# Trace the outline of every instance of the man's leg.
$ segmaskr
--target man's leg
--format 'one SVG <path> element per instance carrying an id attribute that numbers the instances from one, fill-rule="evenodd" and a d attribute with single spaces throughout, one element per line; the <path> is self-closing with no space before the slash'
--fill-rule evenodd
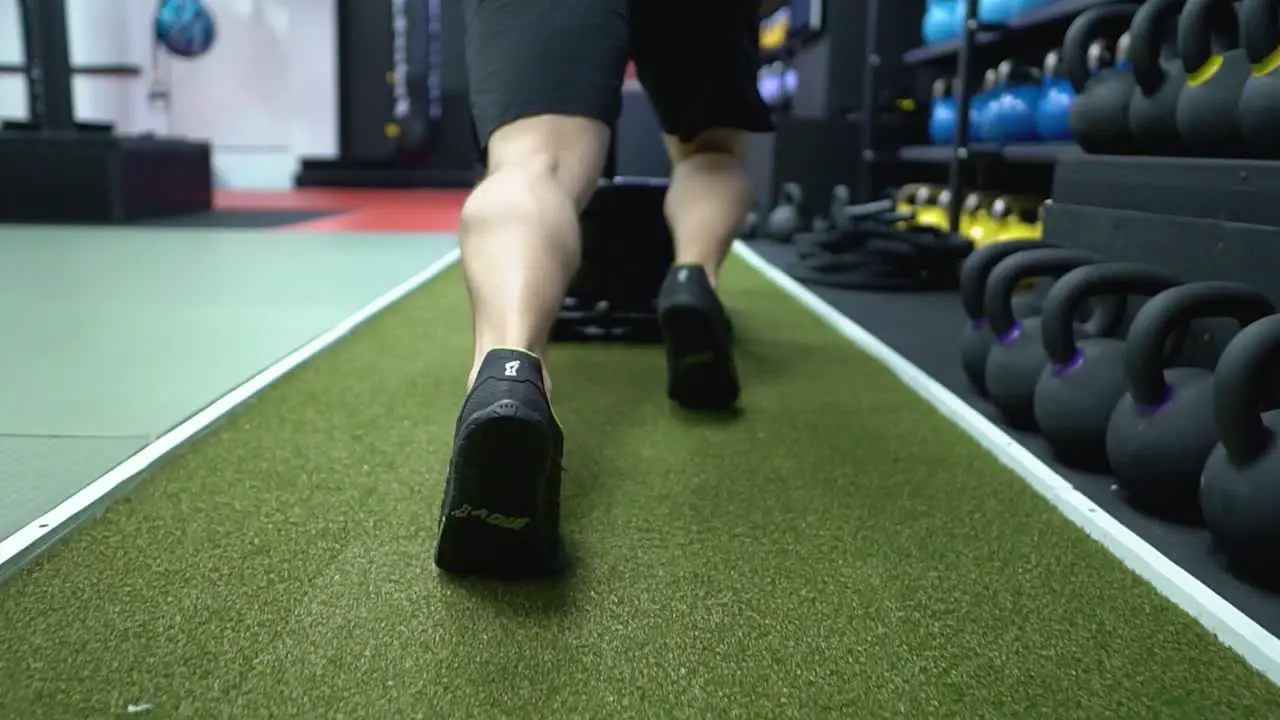
<path id="1" fill-rule="evenodd" d="M 740 226 L 753 201 L 752 189 L 745 169 L 744 156 L 748 135 L 747 131 L 730 128 L 715 128 L 703 132 L 687 143 L 674 136 L 667 136 L 665 140 L 672 165 L 671 181 L 665 202 L 665 211 L 675 241 L 675 262 L 677 266 L 699 266 L 704 270 L 713 289 L 718 283 L 718 273 Z"/>
<path id="2" fill-rule="evenodd" d="M 609 141 L 609 127 L 596 119 L 562 115 L 540 115 L 516 120 L 493 131 L 487 146 L 487 175 L 463 204 L 460 226 L 460 245 L 466 282 L 472 302 L 475 351 L 468 387 L 472 386 L 484 356 L 495 347 L 520 348 L 541 357 L 554 319 L 580 261 L 579 213 L 591 196 L 604 163 Z"/>
<path id="3" fill-rule="evenodd" d="M 633 3 L 632 46 L 639 77 L 648 92 L 663 126 L 673 169 L 664 209 L 674 237 L 676 261 L 659 297 L 659 313 L 667 343 L 669 396 L 683 406 L 699 409 L 724 410 L 736 404 L 740 390 L 732 355 L 730 323 L 717 295 L 720 268 L 752 199 L 743 159 L 749 132 L 771 131 L 770 112 L 757 91 L 759 0 L 704 0 L 699 13 L 676 13 L 678 0 L 638 0 Z"/>
<path id="4" fill-rule="evenodd" d="M 473 116 L 486 152 L 487 174 L 465 202 L 461 215 L 460 242 L 465 279 L 472 303 L 475 347 L 468 394 L 458 418 L 441 516 L 435 564 L 447 572 L 503 576 L 541 574 L 562 569 L 564 558 L 559 529 L 559 489 L 564 436 L 551 410 L 541 358 L 554 318 L 580 261 L 578 214 L 590 198 L 603 167 L 609 139 L 608 125 L 616 118 L 628 43 L 627 0 L 465 0 L 467 57 Z"/>

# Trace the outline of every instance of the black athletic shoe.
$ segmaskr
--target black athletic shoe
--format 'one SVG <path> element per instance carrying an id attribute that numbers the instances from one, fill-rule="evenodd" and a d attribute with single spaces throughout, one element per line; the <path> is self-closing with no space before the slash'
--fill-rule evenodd
<path id="1" fill-rule="evenodd" d="M 476 384 L 465 400 L 456 425 L 453 449 L 442 505 L 435 563 L 442 570 L 456 574 L 514 577 L 545 575 L 564 569 L 565 555 L 559 529 L 559 508 L 563 434 L 542 386 L 542 366 L 537 357 L 523 351 L 500 349 L 489 352 L 483 361 Z"/>
<path id="2" fill-rule="evenodd" d="M 658 300 L 659 319 L 666 343 L 668 374 L 668 396 L 679 404 L 690 409 L 722 411 L 732 409 L 739 399 L 740 387 L 732 354 L 732 331 L 726 311 L 711 286 L 704 269 L 699 266 L 677 266 L 672 268 L 664 282 Z"/>

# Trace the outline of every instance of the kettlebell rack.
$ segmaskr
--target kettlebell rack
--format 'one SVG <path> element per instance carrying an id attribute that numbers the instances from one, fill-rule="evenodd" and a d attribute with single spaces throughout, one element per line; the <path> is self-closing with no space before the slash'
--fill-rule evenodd
<path id="1" fill-rule="evenodd" d="M 979 20 L 979 0 L 963 0 L 959 5 L 963 14 L 960 34 L 954 39 L 913 49 L 903 55 L 904 64 L 917 66 L 954 57 L 956 65 L 954 96 L 956 107 L 955 131 L 950 146 L 912 148 L 913 153 L 900 153 L 901 159 L 943 161 L 947 163 L 947 185 L 953 201 L 948 209 L 950 228 L 959 229 L 963 204 L 957 199 L 965 197 L 972 165 L 981 163 L 980 168 L 993 161 L 1052 166 L 1063 155 L 1078 150 L 1072 143 L 1019 144 L 1004 146 L 996 143 L 970 142 L 970 111 L 978 82 L 977 59 L 979 49 L 1009 42 L 1011 35 L 1041 35 L 1045 29 L 1068 22 L 1086 10 L 1103 5 L 1114 4 L 1123 0 L 1056 0 L 1015 16 L 1003 24 L 986 24 Z M 864 161 L 874 157 L 870 122 L 864 121 Z M 874 91 L 869 87 L 874 80 L 875 63 L 869 63 L 863 92 L 870 97 Z M 868 13 L 874 13 L 878 0 L 872 0 Z"/>

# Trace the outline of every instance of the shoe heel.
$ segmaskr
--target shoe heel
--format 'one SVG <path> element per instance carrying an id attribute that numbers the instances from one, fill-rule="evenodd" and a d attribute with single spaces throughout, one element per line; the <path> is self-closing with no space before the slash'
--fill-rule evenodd
<path id="1" fill-rule="evenodd" d="M 666 305 L 661 312 L 659 318 L 667 350 L 669 397 L 684 406 L 696 409 L 728 409 L 738 401 L 740 389 L 728 340 L 712 315 L 700 304 L 675 302 Z"/>
<path id="2" fill-rule="evenodd" d="M 542 418 L 513 401 L 502 401 L 470 417 L 460 430 L 449 483 L 442 508 L 435 563 L 442 570 L 456 574 L 512 575 L 541 574 L 558 568 L 558 530 L 555 519 L 543 517 L 550 465 L 555 460 L 552 435 Z"/>

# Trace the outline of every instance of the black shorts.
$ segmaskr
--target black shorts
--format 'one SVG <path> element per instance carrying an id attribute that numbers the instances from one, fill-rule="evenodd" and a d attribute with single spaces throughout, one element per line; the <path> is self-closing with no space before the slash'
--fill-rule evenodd
<path id="1" fill-rule="evenodd" d="M 647 92 L 665 132 L 687 141 L 712 128 L 732 128 L 755 132 L 772 131 L 770 114 L 757 89 L 759 0 L 464 0 L 466 31 L 465 40 L 472 114 L 482 147 L 496 128 L 525 117 L 550 114 L 590 117 L 612 126 L 620 113 L 621 89 L 628 60 L 635 61 L 638 78 Z"/>

